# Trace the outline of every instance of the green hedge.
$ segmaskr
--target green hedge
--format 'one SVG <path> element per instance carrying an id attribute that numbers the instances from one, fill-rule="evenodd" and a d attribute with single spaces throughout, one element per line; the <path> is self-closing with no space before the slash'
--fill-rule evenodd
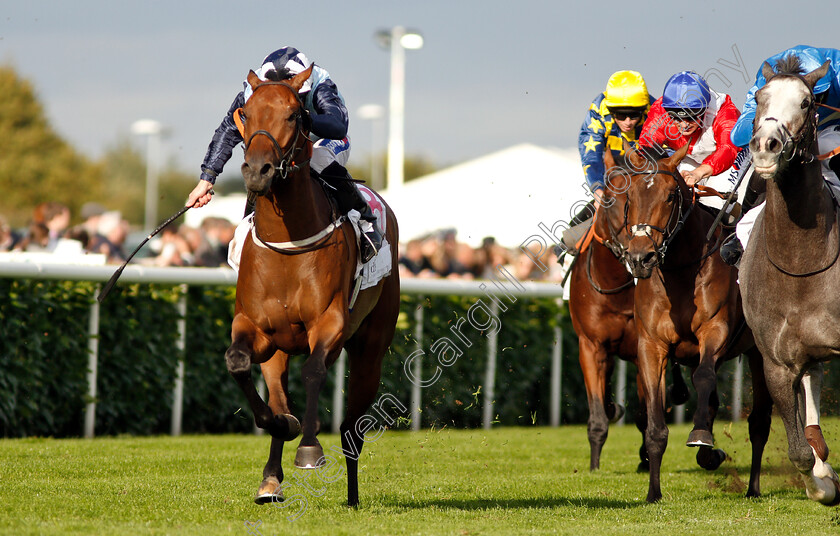
<path id="1" fill-rule="evenodd" d="M 0 437 L 81 436 L 87 388 L 86 380 L 89 312 L 96 290 L 93 283 L 0 279 L 0 422 Z M 175 370 L 179 357 L 176 344 L 180 286 L 129 285 L 118 287 L 101 306 L 96 419 L 96 435 L 169 433 Z M 549 424 L 550 375 L 554 328 L 560 324 L 563 335 L 562 422 L 583 424 L 588 418 L 585 391 L 577 357 L 577 339 L 571 327 L 567 308 L 554 300 L 520 298 L 497 316 L 499 323 L 494 421 L 504 425 Z M 191 286 L 188 293 L 183 429 L 187 433 L 252 432 L 254 422 L 244 397 L 226 370 L 223 356 L 228 345 L 235 289 Z M 423 307 L 424 379 L 429 379 L 437 366 L 431 344 L 445 336 L 458 343 L 450 328 L 477 303 L 475 297 L 403 297 L 395 338 L 384 363 L 380 392 L 393 394 L 408 408 L 411 397 L 411 384 L 404 370 L 405 361 L 417 348 L 414 312 Z M 458 345 L 465 352 L 450 366 L 440 367 L 440 378 L 422 391 L 422 426 L 481 427 L 488 335 L 466 324 L 461 331 L 473 346 Z M 304 402 L 299 370 L 304 356 L 293 356 L 290 375 L 290 398 L 294 412 L 301 414 Z M 321 396 L 321 419 L 324 430 L 332 426 L 331 408 L 334 379 L 332 370 Z M 725 365 L 720 374 L 721 418 L 728 418 L 732 364 Z M 823 408 L 836 407 L 840 378 L 834 370 L 827 370 Z M 628 411 L 637 409 L 633 366 L 629 366 L 627 391 Z M 744 408 L 749 408 L 749 374 L 744 379 Z"/>

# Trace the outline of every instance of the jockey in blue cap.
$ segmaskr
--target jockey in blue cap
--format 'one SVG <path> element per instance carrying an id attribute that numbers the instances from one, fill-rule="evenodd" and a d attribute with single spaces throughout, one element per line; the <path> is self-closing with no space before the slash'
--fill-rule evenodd
<path id="1" fill-rule="evenodd" d="M 688 185 L 702 184 L 723 192 L 732 191 L 740 172 L 742 156 L 730 140 L 730 132 L 740 113 L 728 95 L 712 90 L 704 78 L 693 71 L 681 71 L 670 77 L 663 90 L 663 96 L 652 104 L 638 144 L 644 147 L 666 147 L 674 151 L 688 143 L 690 149 L 678 169 Z M 723 207 L 723 200 L 717 197 L 702 197 L 701 203 L 717 208 Z"/>
<path id="2" fill-rule="evenodd" d="M 814 71 L 827 61 L 831 62 L 827 74 L 817 81 L 813 89 L 817 102 L 834 107 L 840 107 L 840 50 L 829 48 L 818 48 L 805 45 L 798 45 L 768 58 L 766 62 L 775 70 L 777 61 L 792 54 L 799 58 L 803 74 Z M 740 147 L 747 147 L 752 137 L 756 106 L 755 93 L 767 83 L 760 67 L 754 85 L 748 92 L 742 114 L 733 128 L 731 134 L 732 143 Z M 840 112 L 817 106 L 819 153 L 827 153 L 840 146 Z M 721 246 L 721 255 L 728 264 L 737 264 L 743 251 L 756 218 L 761 210 L 754 210 L 747 213 L 738 224 L 736 233 Z M 840 154 L 827 159 L 822 161 L 822 173 L 827 182 L 840 189 Z M 751 187 L 747 193 L 748 197 L 755 190 Z"/>
<path id="3" fill-rule="evenodd" d="M 310 136 L 314 142 L 310 168 L 321 179 L 334 190 L 334 195 L 340 211 L 344 214 L 353 209 L 357 210 L 361 215 L 362 238 L 360 246 L 360 256 L 363 262 L 367 262 L 375 256 L 381 246 L 382 238 L 375 224 L 376 218 L 354 184 L 345 166 L 350 153 L 350 141 L 347 135 L 349 119 L 343 97 L 327 71 L 315 64 L 309 79 L 304 84 L 299 93 L 311 120 Z M 198 184 L 190 194 L 186 205 L 198 207 L 206 205 L 210 200 L 212 186 L 232 154 L 233 148 L 244 140 L 233 119 L 234 111 L 242 107 L 253 91 L 246 80 L 243 91 L 238 93 L 224 118 L 215 132 L 204 159 Z M 279 81 L 289 79 L 313 65 L 304 54 L 292 47 L 283 47 L 269 54 L 255 72 L 261 80 Z M 248 211 L 254 210 L 249 204 Z"/>

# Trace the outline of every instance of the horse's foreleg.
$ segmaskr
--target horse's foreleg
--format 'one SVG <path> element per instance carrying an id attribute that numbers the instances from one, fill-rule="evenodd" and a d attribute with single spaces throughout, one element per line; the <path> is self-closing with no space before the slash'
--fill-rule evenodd
<path id="1" fill-rule="evenodd" d="M 818 457 L 823 461 L 827 460 L 829 453 L 828 447 L 823 436 L 820 426 L 820 400 L 822 383 L 823 367 L 823 363 L 818 363 L 805 372 L 802 378 L 802 385 L 804 396 L 805 418 L 805 438 L 814 450 Z"/>
<path id="2" fill-rule="evenodd" d="M 256 389 L 251 374 L 251 364 L 263 361 L 270 357 L 269 348 L 270 342 L 266 336 L 259 331 L 249 319 L 240 313 L 235 316 L 232 325 L 232 343 L 225 353 L 225 359 L 228 372 L 235 380 L 245 395 L 254 416 L 256 425 L 264 429 L 270 429 L 274 419 L 270 408 L 262 399 Z"/>
<path id="3" fill-rule="evenodd" d="M 255 500 L 258 504 L 274 501 L 283 501 L 283 496 L 281 484 L 284 480 L 284 475 L 281 464 L 284 443 L 293 439 L 300 433 L 300 423 L 291 413 L 288 404 L 287 394 L 288 390 L 288 354 L 279 351 L 268 361 L 261 364 L 261 370 L 269 392 L 269 406 L 274 416 L 272 423 L 268 428 L 272 435 L 269 457 L 263 471 L 263 480 L 258 490 Z"/>
<path id="4" fill-rule="evenodd" d="M 655 502 L 661 499 L 660 474 L 662 459 L 667 446 L 668 430 L 665 420 L 665 376 L 667 364 L 667 348 L 662 348 L 650 340 L 640 337 L 638 362 L 639 372 L 644 390 L 647 412 L 647 427 L 645 431 L 645 444 L 647 448 L 649 460 L 649 490 L 646 498 L 647 502 Z"/>
<path id="5" fill-rule="evenodd" d="M 327 371 L 327 366 L 336 360 L 340 352 L 344 337 L 341 321 L 331 321 L 331 318 L 322 318 L 317 327 L 310 329 L 308 334 L 311 352 L 304 363 L 301 370 L 304 389 L 306 394 L 306 405 L 302 423 L 302 437 L 296 453 L 295 466 L 302 469 L 313 469 L 325 464 L 324 452 L 316 436 L 320 431 L 320 421 L 318 415 L 318 399 L 321 391 L 326 381 Z"/>
<path id="6" fill-rule="evenodd" d="M 763 368 L 763 359 L 758 350 L 754 348 L 747 353 L 751 372 L 753 391 L 753 405 L 748 419 L 749 425 L 749 435 L 752 448 L 751 470 L 749 484 L 746 497 L 760 497 L 760 479 L 761 459 L 770 433 L 772 407 L 773 403 L 768 391 Z"/>
<path id="7" fill-rule="evenodd" d="M 637 366 L 637 371 L 636 380 L 638 396 L 640 403 L 639 410 L 636 416 L 636 425 L 642 436 L 642 444 L 639 450 L 640 463 L 637 467 L 637 472 L 648 472 L 650 468 L 649 456 L 645 442 L 646 431 L 647 427 L 647 415 L 646 396 L 639 368 Z"/>
<path id="8" fill-rule="evenodd" d="M 719 401 L 717 393 L 717 374 L 716 367 L 719 357 L 718 353 L 726 339 L 725 333 L 719 337 L 707 335 L 701 338 L 699 363 L 692 375 L 692 379 L 697 395 L 697 406 L 694 413 L 693 422 L 694 426 L 685 445 L 695 447 L 714 447 L 712 428 L 718 409 Z"/>
<path id="9" fill-rule="evenodd" d="M 840 483 L 831 466 L 819 459 L 814 450 L 807 442 L 804 432 L 804 413 L 799 406 L 803 401 L 801 379 L 784 366 L 773 365 L 769 360 L 765 360 L 766 378 L 768 386 L 784 423 L 788 440 L 788 454 L 792 463 L 801 474 L 808 498 L 829 505 L 833 505 L 840 501 Z"/>
<path id="10" fill-rule="evenodd" d="M 579 337 L 579 359 L 584 378 L 589 408 L 589 417 L 587 425 L 587 430 L 590 447 L 590 471 L 599 469 L 601 452 L 608 435 L 609 420 L 606 413 L 607 381 L 612 370 L 612 364 L 607 355 L 604 347 L 594 343 L 584 337 Z"/>

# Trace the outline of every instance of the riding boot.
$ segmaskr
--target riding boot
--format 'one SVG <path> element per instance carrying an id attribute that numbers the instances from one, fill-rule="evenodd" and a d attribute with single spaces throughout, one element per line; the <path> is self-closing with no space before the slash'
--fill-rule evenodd
<path id="1" fill-rule="evenodd" d="M 720 248 L 720 254 L 725 263 L 731 266 L 738 267 L 743 250 L 743 246 L 734 231 L 722 244 Z M 752 187 L 748 187 L 745 193 L 744 200 L 741 207 L 741 216 L 763 201 L 764 196 L 756 191 Z"/>
<path id="2" fill-rule="evenodd" d="M 335 161 L 319 173 L 322 180 L 334 190 L 334 196 L 340 212 L 344 214 L 354 209 L 360 213 L 360 225 L 362 232 L 360 243 L 360 256 L 362 263 L 368 263 L 379 251 L 382 244 L 382 237 L 378 230 L 376 223 L 377 219 L 367 202 L 356 187 L 354 181 L 345 168 Z"/>

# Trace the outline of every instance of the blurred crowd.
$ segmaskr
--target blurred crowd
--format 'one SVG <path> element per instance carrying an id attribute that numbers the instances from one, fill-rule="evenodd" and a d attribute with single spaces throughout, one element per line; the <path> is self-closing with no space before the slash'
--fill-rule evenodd
<path id="1" fill-rule="evenodd" d="M 401 278 L 487 279 L 501 265 L 520 281 L 535 280 L 560 280 L 561 269 L 547 247 L 539 252 L 539 247 L 532 245 L 528 252 L 502 246 L 491 237 L 486 237 L 478 248 L 458 241 L 456 229 L 445 229 L 420 238 L 410 240 L 400 245 L 399 266 Z M 129 225 L 119 211 L 108 210 L 99 203 L 92 202 L 82 205 L 79 216 L 81 222 L 71 226 L 72 216 L 68 206 L 57 202 L 45 202 L 34 208 L 28 228 L 19 230 L 12 229 L 0 214 L 0 251 L 46 252 L 69 257 L 84 254 L 101 254 L 108 264 L 122 264 L 139 242 L 126 245 L 129 234 Z M 234 234 L 235 224 L 221 217 L 206 217 L 198 228 L 172 223 L 162 230 L 148 245 L 149 251 L 137 256 L 136 262 L 156 266 L 191 266 L 212 267 L 227 266 L 228 245 Z"/>
<path id="2" fill-rule="evenodd" d="M 536 280 L 551 281 L 561 281 L 562 272 L 553 255 L 550 248 L 542 248 L 536 243 L 530 245 L 527 252 L 517 248 L 510 248 L 499 245 L 493 237 L 485 237 L 479 247 L 473 247 L 457 240 L 457 231 L 453 229 L 446 229 L 420 238 L 410 240 L 400 245 L 399 270 L 402 278 L 488 279 L 501 266 L 520 281 Z M 493 277 L 500 277 L 497 272 Z"/>
<path id="3" fill-rule="evenodd" d="M 50 253 L 70 260 L 75 256 L 87 254 L 101 255 L 107 264 L 122 264 L 138 243 L 128 244 L 130 225 L 119 211 L 109 210 L 99 203 L 92 202 L 82 205 L 79 216 L 82 222 L 71 226 L 72 216 L 70 210 L 66 205 L 56 202 L 45 202 L 35 207 L 28 228 L 20 230 L 12 229 L 0 214 L 0 252 L 15 251 L 38 253 Z M 138 255 L 137 262 L 157 266 L 199 266 L 210 267 L 227 266 L 227 246 L 233 236 L 235 226 L 225 218 L 207 217 L 198 229 L 173 223 L 166 227 L 149 245 L 151 255 Z"/>

